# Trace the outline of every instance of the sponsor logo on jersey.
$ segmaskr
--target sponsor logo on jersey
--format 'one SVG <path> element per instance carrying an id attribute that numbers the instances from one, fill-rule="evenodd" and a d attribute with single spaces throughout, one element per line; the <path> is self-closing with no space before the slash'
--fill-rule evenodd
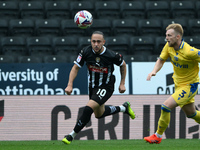
<path id="1" fill-rule="evenodd" d="M 176 56 L 174 56 L 175 61 L 178 61 L 178 57 Z"/>
<path id="2" fill-rule="evenodd" d="M 81 62 L 82 56 L 79 55 L 76 60 L 79 64 L 80 60 Z"/>
<path id="3" fill-rule="evenodd" d="M 108 73 L 108 68 L 104 67 L 101 67 L 90 65 L 89 64 L 88 69 L 91 71 L 101 73 Z"/>
<path id="4" fill-rule="evenodd" d="M 175 62 L 171 60 L 174 65 L 175 66 L 179 68 L 188 68 L 188 64 L 180 64 Z"/>

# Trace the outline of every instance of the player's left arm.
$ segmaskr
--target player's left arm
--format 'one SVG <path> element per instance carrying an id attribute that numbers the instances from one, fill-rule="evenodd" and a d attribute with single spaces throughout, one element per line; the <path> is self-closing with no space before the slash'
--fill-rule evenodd
<path id="1" fill-rule="evenodd" d="M 126 91 L 125 84 L 126 70 L 126 64 L 124 60 L 123 61 L 123 62 L 121 66 L 120 67 L 121 81 L 120 80 L 119 91 L 120 93 L 124 93 Z"/>

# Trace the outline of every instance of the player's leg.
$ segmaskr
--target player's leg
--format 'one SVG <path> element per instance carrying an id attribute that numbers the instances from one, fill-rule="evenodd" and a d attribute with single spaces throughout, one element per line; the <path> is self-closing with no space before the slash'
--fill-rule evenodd
<path id="1" fill-rule="evenodd" d="M 133 119 L 135 118 L 135 115 L 133 111 L 130 106 L 130 104 L 129 102 L 125 102 L 123 105 L 117 106 L 108 105 L 104 105 L 108 99 L 112 96 L 113 92 L 109 87 L 101 87 L 103 88 L 98 88 L 91 97 L 91 99 L 92 99 L 99 104 L 99 107 L 93 109 L 94 111 L 95 117 L 99 119 L 99 118 L 103 118 L 107 116 L 115 114 L 121 112 L 123 112 L 127 114 Z"/>
<path id="2" fill-rule="evenodd" d="M 81 116 L 77 122 L 73 130 L 70 134 L 65 136 L 65 137 L 62 141 L 66 144 L 70 144 L 75 137 L 90 120 L 91 116 L 97 106 L 98 108 L 99 106 L 100 105 L 91 99 L 92 95 L 96 95 L 96 89 L 90 87 L 89 90 L 89 96 L 90 100 L 89 101 L 85 107 L 83 112 Z"/>
<path id="3" fill-rule="evenodd" d="M 168 126 L 170 122 L 170 117 L 171 109 L 175 108 L 177 105 L 177 104 L 172 96 L 170 96 L 163 104 L 161 107 L 161 113 L 158 123 L 158 125 L 156 133 L 150 136 L 146 137 L 144 137 L 144 140 L 152 144 L 154 143 L 158 144 L 160 143 L 162 139 L 162 135 Z"/>
<path id="4" fill-rule="evenodd" d="M 196 110 L 195 105 L 194 103 L 189 103 L 191 104 L 184 105 L 182 108 L 182 109 L 185 113 L 187 117 L 193 119 L 198 123 L 200 124 L 200 111 L 198 110 Z"/>
<path id="5" fill-rule="evenodd" d="M 192 118 L 193 119 L 198 123 L 200 124 L 200 111 L 196 110 L 194 102 L 195 102 L 194 97 L 196 95 L 198 86 L 198 83 L 193 83 L 195 84 L 190 84 L 191 88 L 190 89 L 190 99 L 182 108 L 182 109 L 185 113 L 188 118 Z"/>
<path id="6" fill-rule="evenodd" d="M 125 111 L 121 111 L 127 114 L 132 118 L 130 119 L 135 119 L 135 114 L 131 107 L 131 106 L 130 102 L 125 102 L 122 106 L 126 107 L 125 108 Z"/>
<path id="7" fill-rule="evenodd" d="M 100 105 L 96 101 L 91 99 L 87 104 L 83 112 L 83 113 L 77 122 L 73 130 L 70 134 L 65 136 L 65 137 L 62 141 L 66 144 L 70 144 L 75 137 L 84 127 L 90 120 L 92 113 L 94 112 L 96 118 L 101 118 L 110 115 L 114 114 L 120 111 L 120 110 L 119 106 L 104 106 L 104 104 Z"/>
<path id="8" fill-rule="evenodd" d="M 176 102 L 172 96 L 170 96 L 163 104 L 161 107 L 161 113 L 158 123 L 158 127 L 156 133 L 157 136 L 161 137 L 161 136 L 164 132 L 168 126 L 170 122 L 170 117 L 171 109 L 172 109 L 178 106 Z"/>
<path id="9" fill-rule="evenodd" d="M 130 103 L 128 102 L 127 102 L 120 106 L 110 106 L 106 105 L 105 107 L 104 103 L 112 96 L 114 90 L 110 90 L 109 87 L 104 87 L 106 88 L 100 88 L 90 89 L 90 99 L 85 108 L 82 115 L 75 125 L 74 129 L 69 135 L 65 136 L 65 137 L 62 141 L 67 144 L 70 144 L 71 142 L 77 134 L 77 133 L 81 131 L 84 126 L 89 122 L 92 114 L 94 112 L 96 118 L 102 118 L 119 112 L 123 112 L 129 114 L 129 116 L 133 119 L 135 118 L 135 114 L 134 113 L 130 107 Z"/>
<path id="10" fill-rule="evenodd" d="M 94 111 L 95 117 L 99 119 L 111 115 L 121 112 L 123 112 L 127 114 L 133 119 L 135 118 L 135 114 L 132 109 L 131 110 L 130 104 L 129 102 L 125 102 L 124 104 L 119 106 L 105 105 L 104 104 L 99 107 L 99 108 Z"/>
<path id="11" fill-rule="evenodd" d="M 147 142 L 152 143 L 161 143 L 156 141 L 160 140 L 155 138 L 161 138 L 168 125 L 170 121 L 170 115 L 171 109 L 176 108 L 174 107 L 179 106 L 184 109 L 186 113 L 191 115 L 192 111 L 189 113 L 189 108 L 188 110 L 187 108 L 187 107 L 191 107 L 193 105 L 187 105 L 194 102 L 194 96 L 196 96 L 198 83 L 194 83 L 194 84 L 187 85 L 179 87 L 176 87 L 175 92 L 175 93 L 166 100 L 162 106 L 161 115 L 158 122 L 158 127 L 157 132 L 153 135 L 149 137 L 146 137 L 144 138 Z M 193 116 L 189 116 L 190 117 L 199 121 L 199 113 L 195 114 L 194 110 L 194 106 L 193 109 Z M 188 112 L 186 112 L 187 109 Z M 155 139 L 157 140 L 154 140 Z"/>
<path id="12" fill-rule="evenodd" d="M 65 136 L 65 137 L 62 141 L 66 144 L 70 144 L 77 134 L 84 128 L 86 124 L 90 121 L 92 113 L 94 112 L 93 109 L 94 107 L 94 109 L 99 106 L 97 103 L 91 100 L 90 99 L 88 103 L 94 103 L 91 106 L 87 104 L 85 107 L 81 116 L 78 120 L 73 130 L 70 134 Z"/>

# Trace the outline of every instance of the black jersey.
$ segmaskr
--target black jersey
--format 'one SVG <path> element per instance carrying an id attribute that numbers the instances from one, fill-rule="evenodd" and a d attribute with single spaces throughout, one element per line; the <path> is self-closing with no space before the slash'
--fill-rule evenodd
<path id="1" fill-rule="evenodd" d="M 114 68 L 114 64 L 118 65 L 118 66 L 122 65 L 123 61 L 123 57 L 122 55 L 104 47 L 104 51 L 100 54 L 96 54 L 93 50 L 91 45 L 82 49 L 74 63 L 81 67 L 85 64 L 83 63 L 86 62 L 89 74 L 89 86 L 92 88 L 103 86 L 106 86 L 110 84 L 114 84 L 115 80 L 115 78 L 113 74 Z"/>

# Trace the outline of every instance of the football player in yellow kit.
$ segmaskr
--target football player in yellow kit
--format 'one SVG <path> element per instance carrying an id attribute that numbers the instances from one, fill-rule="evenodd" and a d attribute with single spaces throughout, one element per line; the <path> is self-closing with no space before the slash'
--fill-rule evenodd
<path id="1" fill-rule="evenodd" d="M 156 133 L 150 136 L 144 138 L 144 140 L 150 143 L 155 143 L 159 144 L 162 139 L 162 135 L 168 126 L 170 121 L 170 114 L 171 110 L 178 106 L 180 106 L 188 118 L 192 118 L 198 123 L 200 124 L 200 111 L 195 109 L 194 98 L 197 92 L 199 81 L 199 66 L 198 62 L 200 62 L 200 50 L 191 46 L 182 39 L 183 33 L 184 32 L 182 26 L 179 24 L 170 24 L 166 29 L 166 38 L 167 42 L 164 47 L 154 67 L 152 72 L 147 75 L 147 80 L 150 80 L 152 76 L 155 76 L 157 72 L 161 69 L 166 60 L 169 58 L 173 66 L 174 73 L 173 78 L 175 85 L 175 92 L 168 99 L 163 102 L 161 109 L 161 114 L 158 123 L 158 127 Z"/>

